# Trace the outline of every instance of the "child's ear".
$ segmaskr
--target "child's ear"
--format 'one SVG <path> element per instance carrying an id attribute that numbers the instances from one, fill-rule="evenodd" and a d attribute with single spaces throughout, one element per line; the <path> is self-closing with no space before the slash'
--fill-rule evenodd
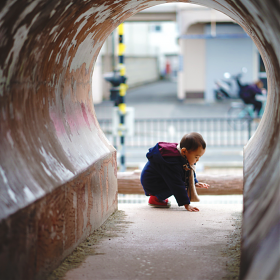
<path id="1" fill-rule="evenodd" d="M 183 147 L 181 150 L 181 153 L 184 154 L 185 154 L 186 150 L 187 149 Z"/>

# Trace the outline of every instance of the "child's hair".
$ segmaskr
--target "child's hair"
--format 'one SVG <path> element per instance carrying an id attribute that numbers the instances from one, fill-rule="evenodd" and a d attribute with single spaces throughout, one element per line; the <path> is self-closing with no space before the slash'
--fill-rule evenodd
<path id="1" fill-rule="evenodd" d="M 192 132 L 188 134 L 185 134 L 182 138 L 180 142 L 180 149 L 185 148 L 189 151 L 194 151 L 201 147 L 204 149 L 206 148 L 206 144 L 203 138 L 200 134 L 195 132 Z"/>
<path id="2" fill-rule="evenodd" d="M 261 80 L 257 80 L 255 83 L 258 87 L 258 88 L 262 89 L 263 87 L 264 86 L 262 81 Z"/>

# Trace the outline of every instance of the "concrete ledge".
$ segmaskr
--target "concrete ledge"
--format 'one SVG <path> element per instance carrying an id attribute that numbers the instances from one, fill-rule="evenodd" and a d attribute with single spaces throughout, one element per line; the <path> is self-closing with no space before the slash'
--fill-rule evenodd
<path id="1" fill-rule="evenodd" d="M 197 189 L 198 195 L 216 195 L 243 194 L 243 175 L 199 175 L 197 179 L 202 182 L 206 182 L 206 183 L 210 184 L 211 188 L 207 189 Z M 144 194 L 143 189 L 140 182 L 140 172 L 118 172 L 118 193 L 123 194 Z"/>

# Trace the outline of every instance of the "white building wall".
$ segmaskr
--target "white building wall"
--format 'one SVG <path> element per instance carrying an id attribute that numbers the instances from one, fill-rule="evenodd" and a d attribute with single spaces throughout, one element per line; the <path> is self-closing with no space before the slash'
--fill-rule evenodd
<path id="1" fill-rule="evenodd" d="M 126 73 L 127 79 L 127 83 L 129 87 L 133 87 L 151 82 L 156 81 L 160 78 L 159 77 L 158 62 L 156 57 L 137 57 L 129 56 L 125 58 L 126 67 L 127 75 Z"/>
<path id="2" fill-rule="evenodd" d="M 151 44 L 150 40 L 149 27 L 149 23 L 135 22 L 124 23 L 124 43 L 126 47 L 125 51 L 125 55 L 132 56 L 130 55 L 137 56 L 144 56 L 155 55 L 156 51 Z"/>
<path id="3" fill-rule="evenodd" d="M 125 33 L 124 42 L 126 46 L 125 54 L 129 56 L 156 56 L 168 54 L 173 54 L 178 52 L 178 44 L 177 39 L 179 34 L 176 22 L 125 22 Z M 158 26 L 160 30 L 157 29 Z"/>
<path id="4" fill-rule="evenodd" d="M 179 77 L 178 86 L 179 90 L 178 94 L 178 98 L 182 99 L 187 98 L 204 98 L 206 102 L 215 102 L 214 90 L 215 86 L 215 80 L 222 79 L 225 72 L 228 72 L 233 75 L 239 74 L 244 66 L 248 71 L 242 78 L 242 83 L 251 83 L 257 78 L 258 60 L 257 50 L 251 38 L 247 37 L 240 25 L 230 24 L 216 24 L 216 32 L 217 36 L 223 34 L 227 36 L 224 38 L 220 38 L 190 39 L 181 39 L 181 49 L 184 65 Z M 210 23 L 198 23 L 190 26 L 187 31 L 187 35 L 200 35 L 205 36 L 210 35 L 211 31 Z M 239 38 L 231 38 L 231 34 L 238 35 L 244 36 Z M 238 97 L 237 89 L 234 93 L 234 97 Z"/>
<path id="5" fill-rule="evenodd" d="M 205 47 L 205 39 L 194 39 L 190 40 L 183 40 L 184 58 L 184 75 L 183 82 L 184 80 L 183 89 L 185 94 L 183 98 L 199 98 L 197 97 L 203 98 L 203 94 L 205 89 L 205 65 L 206 61 L 205 54 L 206 52 Z M 188 34 L 204 34 L 204 24 L 196 24 L 189 27 Z"/>
<path id="6" fill-rule="evenodd" d="M 92 78 L 92 93 L 93 103 L 96 104 L 101 103 L 103 99 L 103 95 L 102 84 L 103 83 L 102 79 L 102 71 L 101 58 L 102 57 L 98 56 L 96 62 L 93 73 Z"/>
<path id="7" fill-rule="evenodd" d="M 166 55 L 171 55 L 177 54 L 179 49 L 178 40 L 178 30 L 176 22 L 126 22 L 125 25 L 125 39 L 124 39 L 126 47 L 125 56 L 152 57 L 157 57 L 158 64 L 158 70 L 160 73 L 164 72 L 166 65 Z"/>
<path id="8" fill-rule="evenodd" d="M 196 83 L 196 90 L 201 90 L 203 84 L 204 90 L 205 92 L 205 79 L 203 81 L 203 76 L 205 77 L 205 62 L 203 70 L 203 63 L 200 63 L 200 58 L 205 57 L 205 47 L 204 50 L 204 55 L 202 45 L 204 39 L 201 39 L 195 43 L 190 42 L 194 40 L 180 39 L 180 50 L 179 48 L 180 61 L 183 65 L 179 67 L 178 78 L 178 86 L 177 95 L 178 99 L 182 100 L 186 98 L 188 92 L 193 98 L 193 93 L 191 91 L 194 89 L 191 81 L 195 81 L 199 77 L 202 79 Z M 225 15 L 215 10 L 200 6 L 194 5 L 187 5 L 185 9 L 183 5 L 177 11 L 177 20 L 180 36 L 187 34 L 196 34 L 192 28 L 198 24 L 204 23 L 215 22 L 232 22 L 232 19 Z M 196 67 L 196 71 L 191 71 L 191 67 Z M 197 30 L 197 34 L 201 34 L 201 30 Z M 197 55 L 192 55 L 194 51 Z M 200 49 L 200 54 L 197 53 Z M 195 66 L 195 60 L 197 61 Z"/>
<path id="9" fill-rule="evenodd" d="M 237 38 L 215 39 L 210 39 L 206 40 L 206 78 L 205 99 L 210 102 L 215 101 L 214 96 L 214 82 L 218 79 L 223 79 L 224 72 L 229 72 L 232 76 L 240 73 L 243 67 L 247 68 L 247 73 L 243 75 L 241 81 L 244 83 L 252 83 L 256 75 L 256 61 L 257 57 L 254 50 L 254 44 L 250 37 L 245 38 Z M 232 25 L 225 24 L 217 26 L 217 34 L 245 34 L 242 28 L 238 25 Z M 236 89 L 233 93 L 233 97 L 238 97 L 238 90 Z M 209 26 L 206 26 L 206 34 L 210 33 Z"/>

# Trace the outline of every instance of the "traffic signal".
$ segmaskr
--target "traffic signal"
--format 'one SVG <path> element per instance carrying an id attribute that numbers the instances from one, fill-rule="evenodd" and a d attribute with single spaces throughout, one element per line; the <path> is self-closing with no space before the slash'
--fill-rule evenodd
<path id="1" fill-rule="evenodd" d="M 113 72 L 107 73 L 104 76 L 105 80 L 111 83 L 112 87 L 110 90 L 110 100 L 114 101 L 115 102 L 115 106 L 119 106 L 117 105 L 122 102 L 120 102 L 120 97 L 119 93 L 120 89 L 119 87 L 121 84 L 125 84 L 127 78 L 124 76 L 120 76 L 117 70 Z"/>
<path id="2" fill-rule="evenodd" d="M 117 71 L 113 71 L 115 72 L 112 72 L 104 74 L 104 76 L 105 80 L 111 83 L 113 87 L 117 87 L 120 86 L 121 83 L 125 83 L 127 78 L 124 76 L 120 76 L 118 72 L 117 74 Z"/>

